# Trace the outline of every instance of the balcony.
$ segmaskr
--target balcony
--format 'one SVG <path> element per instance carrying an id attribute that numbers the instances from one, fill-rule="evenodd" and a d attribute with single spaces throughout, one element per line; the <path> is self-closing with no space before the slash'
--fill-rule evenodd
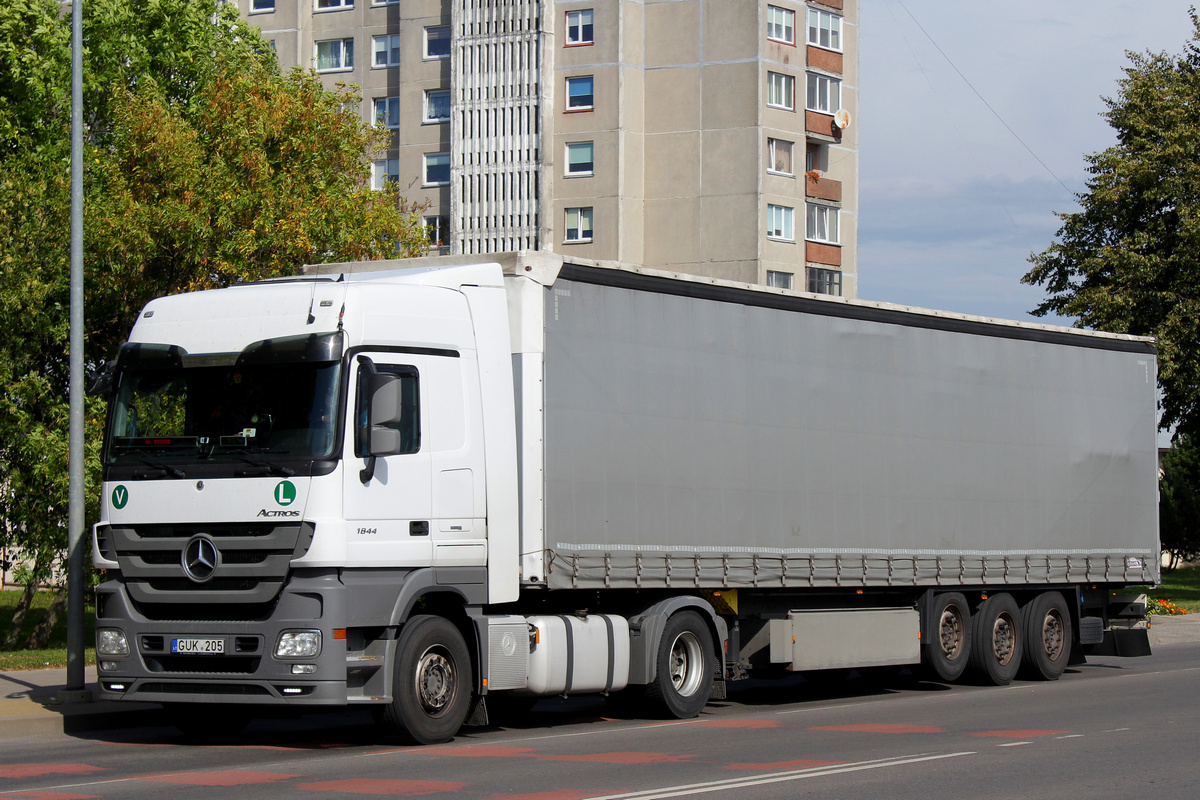
<path id="1" fill-rule="evenodd" d="M 842 199 L 842 182 L 822 177 L 818 171 L 814 170 L 805 174 L 805 191 L 806 197 L 820 199 L 840 203 Z"/>
<path id="2" fill-rule="evenodd" d="M 806 262 L 841 267 L 841 246 L 825 244 L 810 241 L 806 241 Z"/>
<path id="3" fill-rule="evenodd" d="M 807 49 L 807 65 L 824 71 L 841 75 L 843 71 L 843 53 L 832 51 L 809 45 Z"/>

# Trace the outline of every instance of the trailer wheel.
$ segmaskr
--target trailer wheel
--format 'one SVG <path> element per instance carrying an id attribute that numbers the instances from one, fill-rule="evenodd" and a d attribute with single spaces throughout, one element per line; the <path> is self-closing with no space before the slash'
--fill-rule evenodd
<path id="1" fill-rule="evenodd" d="M 646 688 L 646 699 L 669 717 L 683 719 L 697 716 L 707 703 L 713 680 L 714 654 L 711 633 L 702 618 L 694 611 L 682 611 L 671 616 L 666 623 L 658 648 L 656 677 Z"/>
<path id="2" fill-rule="evenodd" d="M 450 740 L 462 726 L 469 708 L 472 691 L 472 674 L 470 656 L 461 633 L 449 620 L 435 616 L 417 616 L 410 619 L 403 628 L 397 645 L 392 702 L 382 709 L 378 719 L 388 732 L 407 742 L 418 744 L 433 744 Z"/>
<path id="3" fill-rule="evenodd" d="M 1002 593 L 988 597 L 977 611 L 973 623 L 970 663 L 974 671 L 988 683 L 995 685 L 1008 685 L 1016 675 L 1022 661 L 1023 639 L 1020 610 L 1010 594 Z"/>
<path id="4" fill-rule="evenodd" d="M 1023 676 L 1037 680 L 1058 680 L 1070 659 L 1073 637 L 1071 618 L 1066 602 L 1060 592 L 1047 592 L 1038 596 L 1022 610 L 1022 622 L 1025 650 L 1021 672 Z"/>
<path id="5" fill-rule="evenodd" d="M 952 592 L 935 596 L 930 612 L 932 638 L 921 649 L 922 662 L 926 670 L 933 679 L 942 682 L 953 682 L 960 678 L 968 665 L 971 651 L 971 616 L 966 599 L 961 593 Z"/>

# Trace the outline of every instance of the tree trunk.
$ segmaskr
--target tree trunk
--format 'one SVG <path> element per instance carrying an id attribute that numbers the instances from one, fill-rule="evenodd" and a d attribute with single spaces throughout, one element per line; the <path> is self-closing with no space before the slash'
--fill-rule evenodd
<path id="1" fill-rule="evenodd" d="M 11 650 L 15 648 L 26 617 L 30 608 L 37 589 L 37 582 L 36 577 L 39 573 L 38 566 L 36 563 L 34 569 L 29 578 L 19 599 L 12 619 L 10 628 L 4 639 L 2 647 L 6 650 Z"/>
<path id="2" fill-rule="evenodd" d="M 57 592 L 43 618 L 34 629 L 27 643 L 27 649 L 46 649 L 53 629 L 66 607 L 68 594 L 65 588 Z"/>

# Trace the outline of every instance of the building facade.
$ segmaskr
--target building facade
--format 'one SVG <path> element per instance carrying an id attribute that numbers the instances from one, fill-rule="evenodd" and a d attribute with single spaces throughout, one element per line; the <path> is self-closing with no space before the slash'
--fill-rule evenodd
<path id="1" fill-rule="evenodd" d="M 316 69 L 330 86 L 342 82 L 362 87 L 364 118 L 394 131 L 393 148 L 373 164 L 373 182 L 397 181 L 406 198 L 430 201 L 427 222 L 441 252 L 468 254 L 532 250 L 849 297 L 856 297 L 858 0 L 237 0 L 244 15 L 272 42 L 282 65 Z"/>

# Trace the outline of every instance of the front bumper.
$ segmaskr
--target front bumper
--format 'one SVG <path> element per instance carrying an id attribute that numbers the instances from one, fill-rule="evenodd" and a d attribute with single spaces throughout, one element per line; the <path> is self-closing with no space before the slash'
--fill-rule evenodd
<path id="1" fill-rule="evenodd" d="M 115 628 L 123 631 L 129 644 L 129 655 L 118 657 L 98 655 L 99 699 L 168 703 L 209 702 L 264 705 L 345 705 L 347 701 L 347 655 L 344 634 L 346 587 L 339 581 L 336 570 L 309 570 L 294 572 L 266 620 L 153 620 L 139 613 L 121 581 L 108 581 L 97 587 L 97 628 Z M 321 650 L 315 657 L 275 657 L 275 645 L 283 630 L 320 630 Z M 225 650 L 221 655 L 192 655 L 171 653 L 173 638 L 221 639 Z M 310 674 L 293 674 L 295 664 L 309 665 Z M 340 638 L 335 638 L 335 627 L 340 628 Z"/>

